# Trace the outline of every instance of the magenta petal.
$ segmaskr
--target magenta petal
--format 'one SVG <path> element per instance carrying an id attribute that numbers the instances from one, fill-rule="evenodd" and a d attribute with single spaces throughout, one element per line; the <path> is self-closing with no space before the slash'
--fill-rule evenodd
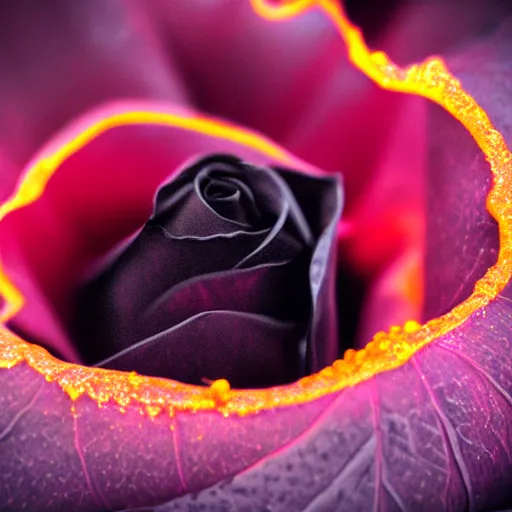
<path id="1" fill-rule="evenodd" d="M 344 173 L 348 187 L 357 186 L 369 175 L 380 151 L 386 145 L 385 129 L 393 123 L 397 105 L 402 102 L 402 97 L 382 91 L 348 63 L 345 49 L 331 22 L 318 10 L 281 23 L 270 23 L 254 14 L 249 1 L 227 0 L 201 3 L 201 9 L 189 2 L 156 1 L 138 2 L 153 18 L 155 25 L 160 27 L 162 40 L 177 63 L 196 105 L 203 110 L 260 130 L 301 157 L 322 168 Z"/>
<path id="2" fill-rule="evenodd" d="M 108 100 L 141 98 L 165 100 L 183 104 L 187 101 L 188 95 L 169 56 L 164 56 L 149 24 L 125 2 L 103 0 L 79 3 L 58 0 L 46 5 L 24 1 L 1 5 L 0 11 L 3 27 L 0 37 L 0 71 L 2 78 L 0 85 L 0 159 L 4 154 L 12 166 L 12 173 L 7 174 L 3 164 L 0 183 L 0 197 L 4 198 L 13 186 L 21 167 L 44 142 L 76 116 Z"/>
<path id="3" fill-rule="evenodd" d="M 390 29 L 386 37 L 379 45 L 379 49 L 386 51 L 394 62 L 403 65 L 421 61 L 433 55 L 445 54 L 462 43 L 466 43 L 480 33 L 494 28 L 510 13 L 510 5 L 499 0 L 490 0 L 484 3 L 480 2 L 461 2 L 457 0 L 448 0 L 441 2 L 418 2 L 407 0 L 401 0 L 391 15 L 388 25 Z"/>
<path id="4" fill-rule="evenodd" d="M 235 0 L 203 1 L 198 4 L 187 2 L 171 2 L 158 0 L 139 2 L 140 6 L 148 12 L 155 26 L 160 28 L 161 37 L 170 53 L 174 55 L 194 100 L 200 108 L 257 129 L 278 140 L 296 126 L 304 106 L 308 104 L 319 85 L 329 78 L 334 70 L 346 61 L 345 53 L 331 24 L 322 14 L 317 13 L 278 24 L 270 23 L 255 14 L 249 2 Z"/>

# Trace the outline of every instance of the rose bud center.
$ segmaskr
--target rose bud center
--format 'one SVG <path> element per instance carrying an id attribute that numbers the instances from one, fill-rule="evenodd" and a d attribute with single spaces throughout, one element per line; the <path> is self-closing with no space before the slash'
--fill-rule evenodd
<path id="1" fill-rule="evenodd" d="M 226 378 L 235 387 L 262 387 L 290 382 L 332 363 L 338 354 L 335 290 L 334 240 L 341 207 L 341 193 L 337 179 L 313 177 L 280 168 L 256 167 L 233 157 L 219 155 L 200 160 L 165 182 L 156 193 L 153 214 L 141 230 L 110 254 L 107 260 L 80 289 L 70 332 L 86 364 L 168 378 L 195 384 Z"/>

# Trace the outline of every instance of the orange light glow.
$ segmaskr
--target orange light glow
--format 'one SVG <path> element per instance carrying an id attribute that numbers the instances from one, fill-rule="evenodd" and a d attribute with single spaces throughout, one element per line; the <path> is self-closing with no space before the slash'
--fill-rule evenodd
<path id="1" fill-rule="evenodd" d="M 444 316 L 435 319 L 422 326 L 412 321 L 401 327 L 392 327 L 388 333 L 377 333 L 367 346 L 359 351 L 349 350 L 344 357 L 318 373 L 304 378 L 294 384 L 262 390 L 232 390 L 226 380 L 215 381 L 207 388 L 182 384 L 171 380 L 146 377 L 135 374 L 78 366 L 57 360 L 40 347 L 24 342 L 5 329 L 0 329 L 0 367 L 9 368 L 24 361 L 51 381 L 57 382 L 73 401 L 86 394 L 100 405 L 107 402 L 118 404 L 120 410 L 131 404 L 152 418 L 163 411 L 172 414 L 181 411 L 217 410 L 225 414 L 250 414 L 266 409 L 303 403 L 357 384 L 379 373 L 399 367 L 421 348 L 463 323 L 476 310 L 485 306 L 502 290 L 512 276 L 512 202 L 509 195 L 512 188 L 511 155 L 501 135 L 493 126 L 484 110 L 463 89 L 459 81 L 448 72 L 442 60 L 432 59 L 405 69 L 398 68 L 383 52 L 371 52 L 367 47 L 359 30 L 349 22 L 337 0 L 299 0 L 273 4 L 263 0 L 251 0 L 254 10 L 269 21 L 277 21 L 298 15 L 308 9 L 321 9 L 333 22 L 346 45 L 351 62 L 380 86 L 386 89 L 425 97 L 441 105 L 465 126 L 484 153 L 490 165 L 494 180 L 487 202 L 488 211 L 498 221 L 500 230 L 500 249 L 497 263 L 476 283 L 474 292 L 469 298 Z M 43 193 L 46 183 L 61 162 L 101 132 L 119 125 L 137 123 L 161 123 L 232 140 L 260 150 L 285 162 L 291 162 L 291 157 L 261 137 L 212 120 L 147 112 L 131 112 L 105 118 L 90 127 L 55 153 L 37 162 L 26 175 L 14 195 L 0 209 L 0 222 L 7 214 L 32 202 Z M 23 296 L 0 268 L 0 291 L 8 305 L 3 317 L 4 322 L 23 306 Z"/>

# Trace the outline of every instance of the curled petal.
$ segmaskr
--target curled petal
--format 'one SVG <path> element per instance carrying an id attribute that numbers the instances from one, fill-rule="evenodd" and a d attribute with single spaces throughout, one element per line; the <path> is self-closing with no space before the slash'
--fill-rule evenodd
<path id="1" fill-rule="evenodd" d="M 334 361 L 338 353 L 337 320 L 335 312 L 335 252 L 336 228 L 341 212 L 341 188 L 337 179 L 316 177 L 283 168 L 255 166 L 232 155 L 209 155 L 165 180 L 156 193 L 153 214 L 132 240 L 117 249 L 104 268 L 81 286 L 70 327 L 71 336 L 88 364 L 170 378 L 199 385 L 205 379 L 227 378 L 234 387 L 262 387 L 295 380 Z M 230 201 L 229 211 L 233 218 L 225 217 L 226 199 Z M 206 193 L 211 185 L 212 195 Z"/>

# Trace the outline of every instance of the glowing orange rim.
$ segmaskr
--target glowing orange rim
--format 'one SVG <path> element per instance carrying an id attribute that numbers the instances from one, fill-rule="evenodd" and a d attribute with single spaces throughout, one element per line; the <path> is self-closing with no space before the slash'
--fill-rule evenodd
<path id="1" fill-rule="evenodd" d="M 9 368 L 24 361 L 48 380 L 58 383 L 73 401 L 85 393 L 100 405 L 107 403 L 116 404 L 121 410 L 130 404 L 152 417 L 164 411 L 172 415 L 181 411 L 217 410 L 222 413 L 244 415 L 266 409 L 303 403 L 359 383 L 381 372 L 399 367 L 417 351 L 442 335 L 462 324 L 476 310 L 485 306 L 500 293 L 512 276 L 512 201 L 507 196 L 512 189 L 511 156 L 501 135 L 493 126 L 484 110 L 463 89 L 459 81 L 448 72 L 442 60 L 430 59 L 421 64 L 402 69 L 393 64 L 384 53 L 369 51 L 358 29 L 349 22 L 337 0 L 298 0 L 272 5 L 265 0 L 250 0 L 254 10 L 269 21 L 276 21 L 293 17 L 310 8 L 319 8 L 331 19 L 348 47 L 349 57 L 354 65 L 385 89 L 423 96 L 441 105 L 467 128 L 489 161 L 494 183 L 487 199 L 487 209 L 498 222 L 500 230 L 500 249 L 497 263 L 476 283 L 474 292 L 468 299 L 448 313 L 421 326 L 411 321 L 403 327 L 392 327 L 389 333 L 378 333 L 366 347 L 358 351 L 348 350 L 344 357 L 318 373 L 289 385 L 261 390 L 232 390 L 226 380 L 215 381 L 208 389 L 168 380 L 141 376 L 136 374 L 78 366 L 57 360 L 40 347 L 29 344 L 12 335 L 5 327 L 0 328 L 0 367 Z M 0 207 L 0 222 L 9 213 L 29 204 L 42 195 L 47 181 L 63 160 L 100 133 L 115 126 L 138 123 L 165 124 L 238 142 L 285 161 L 290 161 L 290 156 L 276 146 L 255 134 L 213 120 L 152 112 L 127 112 L 102 119 L 50 156 L 37 161 L 26 175 L 13 196 Z M 23 297 L 0 267 L 0 292 L 6 300 L 7 307 L 3 317 L 4 322 L 23 306 Z"/>

